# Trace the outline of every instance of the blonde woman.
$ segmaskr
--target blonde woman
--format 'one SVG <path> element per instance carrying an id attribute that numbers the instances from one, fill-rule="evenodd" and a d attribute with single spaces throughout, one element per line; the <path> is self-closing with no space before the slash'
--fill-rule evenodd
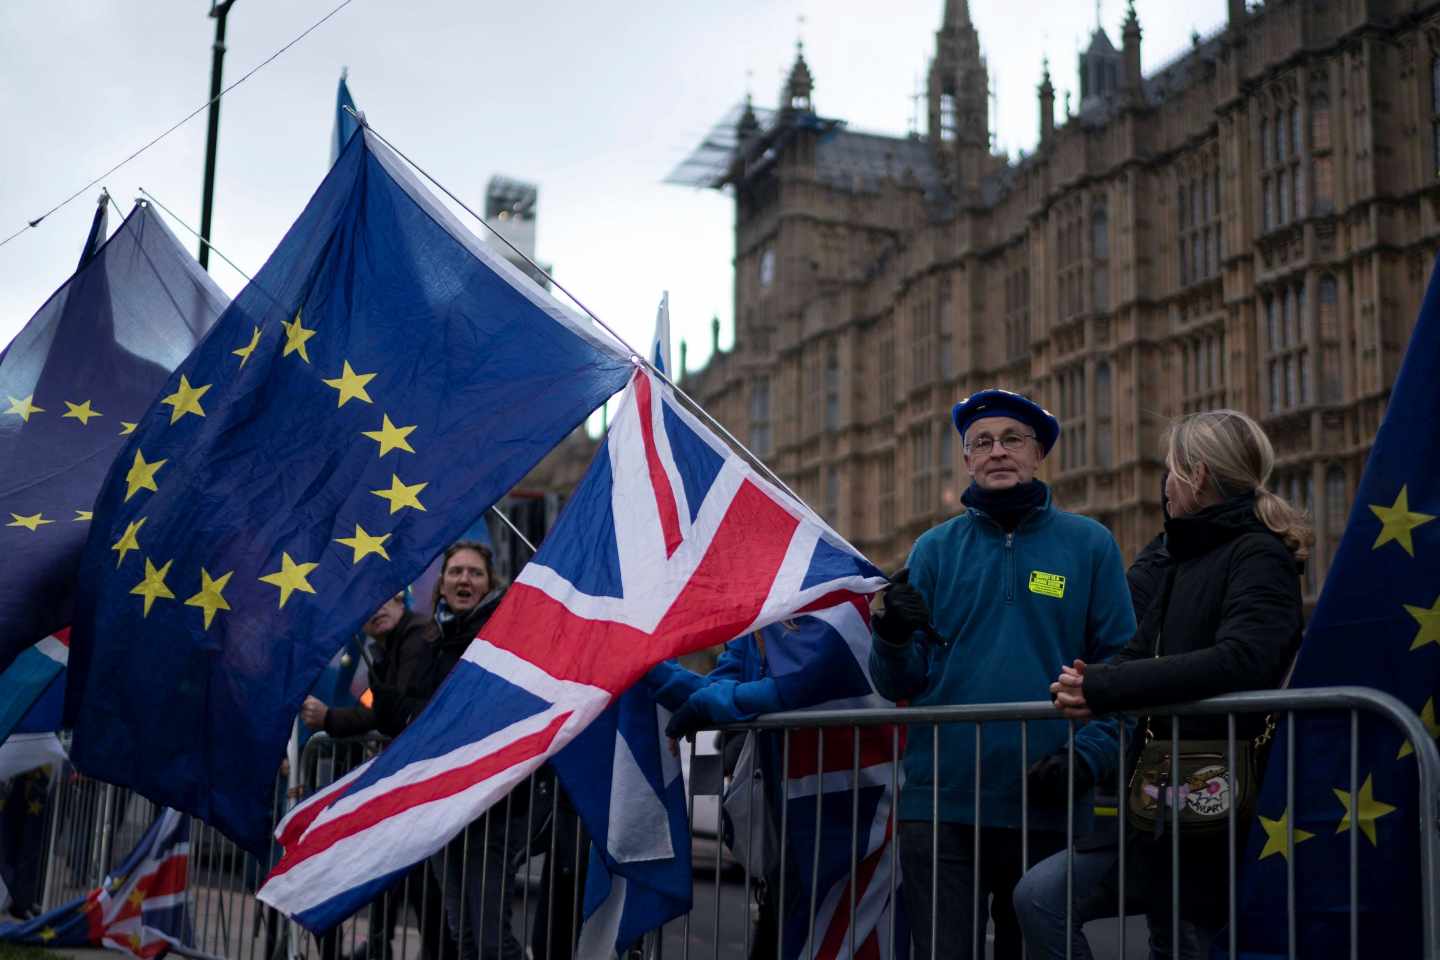
<path id="1" fill-rule="evenodd" d="M 1159 591 L 1141 618 L 1134 641 L 1106 663 L 1065 667 L 1051 688 L 1057 710 L 1074 720 L 1280 685 L 1300 642 L 1302 623 L 1300 576 L 1313 537 L 1303 514 L 1266 487 L 1275 462 L 1272 445 L 1259 424 L 1241 412 L 1223 409 L 1187 415 L 1171 425 L 1166 448 L 1168 516 L 1164 533 L 1170 558 Z M 1209 957 L 1209 943 L 1227 921 L 1229 849 L 1223 839 L 1187 837 L 1181 829 L 1180 926 L 1177 939 L 1171 923 L 1170 835 L 1131 831 L 1127 840 L 1128 888 L 1141 892 L 1136 906 L 1151 915 L 1151 957 Z M 1067 935 L 1075 958 L 1092 957 L 1080 927 L 1088 920 L 1115 913 L 1114 875 L 1117 851 L 1077 851 L 1074 860 L 1074 905 L 1071 930 L 1065 930 L 1066 860 L 1064 852 L 1034 867 L 1015 890 L 1015 902 L 1031 957 L 1064 957 Z M 1225 740 L 1228 731 L 1224 716 L 1185 719 L 1179 728 L 1182 739 Z M 1263 732 L 1266 718 L 1253 714 L 1236 717 L 1236 741 L 1249 741 Z M 1169 720 L 1154 722 L 1156 736 L 1169 739 Z"/>

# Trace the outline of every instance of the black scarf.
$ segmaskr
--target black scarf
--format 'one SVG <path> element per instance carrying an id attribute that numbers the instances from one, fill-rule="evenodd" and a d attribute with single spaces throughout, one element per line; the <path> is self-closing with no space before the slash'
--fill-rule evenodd
<path id="1" fill-rule="evenodd" d="M 1042 481 L 1033 480 L 1006 489 L 992 491 L 981 488 L 972 481 L 962 495 L 961 500 L 966 506 L 983 512 L 1007 531 L 1013 531 L 1030 512 L 1045 505 L 1049 490 Z"/>

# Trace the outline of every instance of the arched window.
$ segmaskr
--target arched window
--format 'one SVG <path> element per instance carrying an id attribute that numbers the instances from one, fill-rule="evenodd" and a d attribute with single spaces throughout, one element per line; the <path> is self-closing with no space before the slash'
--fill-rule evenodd
<path id="1" fill-rule="evenodd" d="M 1095 404 L 1097 465 L 1103 469 L 1113 466 L 1114 451 L 1113 436 L 1113 388 L 1110 364 L 1103 361 L 1096 365 L 1095 374 Z"/>
<path id="2" fill-rule="evenodd" d="M 1332 540 L 1332 550 L 1344 530 L 1348 509 L 1345 472 L 1339 464 L 1332 464 L 1327 470 L 1325 482 L 1325 529 Z"/>

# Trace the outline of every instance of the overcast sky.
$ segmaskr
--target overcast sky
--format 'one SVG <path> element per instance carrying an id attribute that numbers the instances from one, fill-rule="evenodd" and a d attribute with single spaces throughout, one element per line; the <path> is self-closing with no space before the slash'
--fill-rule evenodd
<path id="1" fill-rule="evenodd" d="M 539 184 L 538 254 L 590 308 L 640 345 L 648 338 L 660 290 L 670 289 L 675 339 L 687 338 L 692 370 L 709 356 L 709 317 L 722 318 L 722 347 L 731 343 L 733 206 L 725 194 L 665 185 L 661 180 L 750 87 L 758 105 L 773 106 L 801 35 L 815 81 L 816 110 L 862 129 L 904 135 L 913 119 L 915 91 L 931 54 L 944 0 L 726 0 L 525 0 L 355 0 L 223 100 L 213 243 L 249 274 L 259 269 L 327 170 L 337 78 L 346 65 L 352 94 L 372 125 L 478 210 L 487 179 L 497 172 Z M 0 5 L 0 112 L 8 145 L 0 154 L 0 238 L 6 237 L 207 100 L 214 23 L 205 0 L 5 0 Z M 1096 5 L 1086 0 L 970 0 L 997 94 L 997 142 L 1012 153 L 1035 145 L 1040 59 L 1048 54 L 1059 95 L 1076 88 L 1076 54 L 1096 25 Z M 8 341 L 73 268 L 94 208 L 91 191 L 0 249 L 0 345 Z M 198 228 L 205 139 L 204 112 L 105 181 L 125 210 L 142 186 Z M 339 0 L 237 0 L 229 18 L 224 80 L 234 81 L 339 4 Z M 1188 48 L 1192 29 L 1207 33 L 1224 23 L 1225 0 L 1137 0 L 1146 73 Z M 1124 0 L 1101 0 L 1099 18 L 1118 47 Z M 211 273 L 232 296 L 244 279 L 212 256 Z"/>

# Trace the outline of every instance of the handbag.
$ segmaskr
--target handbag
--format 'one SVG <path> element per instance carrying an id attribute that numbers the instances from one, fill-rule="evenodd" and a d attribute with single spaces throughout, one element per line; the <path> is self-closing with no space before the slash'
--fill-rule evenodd
<path id="1" fill-rule="evenodd" d="M 1235 740 L 1232 758 L 1228 740 L 1156 739 L 1147 715 L 1142 749 L 1129 782 L 1127 794 L 1127 821 L 1132 828 L 1144 833 L 1160 836 L 1178 808 L 1178 828 L 1187 835 L 1201 837 L 1226 832 L 1232 808 L 1240 824 L 1254 813 L 1265 751 L 1275 732 L 1275 715 L 1269 714 L 1263 731 L 1252 740 Z M 1175 578 L 1175 569 L 1172 565 L 1163 590 L 1161 622 L 1162 628 Z M 1154 656 L 1160 657 L 1163 631 L 1157 631 Z M 1178 779 L 1172 783 L 1172 778 L 1178 771 Z"/>

